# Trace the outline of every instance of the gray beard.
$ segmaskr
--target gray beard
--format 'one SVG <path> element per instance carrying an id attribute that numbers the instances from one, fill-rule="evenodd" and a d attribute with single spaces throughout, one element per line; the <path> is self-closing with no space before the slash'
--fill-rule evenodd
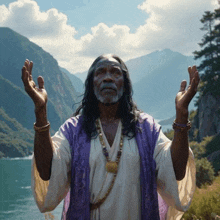
<path id="1" fill-rule="evenodd" d="M 113 105 L 119 102 L 119 101 L 122 97 L 123 95 L 123 91 L 121 95 L 119 92 L 119 94 L 111 98 L 111 102 L 106 103 L 104 102 L 105 98 L 102 96 L 98 94 L 97 95 L 95 90 L 94 93 L 98 101 L 107 106 Z"/>

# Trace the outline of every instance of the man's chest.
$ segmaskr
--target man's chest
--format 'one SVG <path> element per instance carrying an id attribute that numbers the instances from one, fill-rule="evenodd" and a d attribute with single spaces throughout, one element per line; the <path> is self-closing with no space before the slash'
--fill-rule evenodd
<path id="1" fill-rule="evenodd" d="M 111 124 L 103 124 L 102 127 L 103 131 L 108 142 L 110 147 L 113 145 L 117 130 L 118 126 L 118 124 L 113 123 Z"/>

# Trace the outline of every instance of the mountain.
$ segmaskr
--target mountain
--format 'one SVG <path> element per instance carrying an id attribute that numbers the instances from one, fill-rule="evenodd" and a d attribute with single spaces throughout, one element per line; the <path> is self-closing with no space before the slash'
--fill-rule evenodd
<path id="1" fill-rule="evenodd" d="M 44 77 L 45 85 L 48 95 L 48 119 L 51 123 L 52 133 L 57 130 L 64 121 L 73 114 L 74 109 L 72 107 L 76 102 L 78 93 L 73 86 L 65 72 L 61 71 L 56 60 L 52 56 L 37 45 L 28 40 L 27 38 L 19 34 L 8 28 L 0 28 L 0 76 L 1 90 L 0 107 L 3 107 L 9 117 L 14 118 L 26 128 L 32 129 L 34 121 L 35 121 L 34 108 L 32 101 L 25 92 L 21 78 L 21 70 L 25 60 L 27 59 L 32 60 L 34 64 L 33 69 L 33 78 L 36 83 L 37 81 L 37 77 L 40 75 Z"/>
<path id="2" fill-rule="evenodd" d="M 80 96 L 84 91 L 84 84 L 81 79 L 76 76 L 76 75 L 71 73 L 67 70 L 64 68 L 60 67 L 60 70 L 68 76 L 72 84 L 76 91 L 77 92 L 78 92 Z"/>

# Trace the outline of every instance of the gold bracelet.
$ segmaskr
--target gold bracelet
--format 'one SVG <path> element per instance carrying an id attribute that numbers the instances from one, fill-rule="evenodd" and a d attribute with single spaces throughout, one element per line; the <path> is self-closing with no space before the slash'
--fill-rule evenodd
<path id="1" fill-rule="evenodd" d="M 47 124 L 41 127 L 37 127 L 36 124 L 35 122 L 34 124 L 34 130 L 37 132 L 42 132 L 46 131 L 50 129 L 50 123 L 48 122 Z"/>
<path id="2" fill-rule="evenodd" d="M 187 124 L 180 124 L 176 123 L 176 119 L 173 123 L 172 128 L 173 126 L 173 129 L 181 132 L 185 130 L 187 130 L 188 131 L 191 127 L 191 122 L 189 121 L 188 120 Z"/>

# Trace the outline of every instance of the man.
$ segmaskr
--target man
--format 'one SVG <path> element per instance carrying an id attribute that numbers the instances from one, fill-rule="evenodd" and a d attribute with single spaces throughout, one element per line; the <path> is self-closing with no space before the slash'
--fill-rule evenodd
<path id="1" fill-rule="evenodd" d="M 36 87 L 31 75 L 33 63 L 26 60 L 22 72 L 22 78 L 26 91 L 33 100 L 35 105 L 36 122 L 34 125 L 35 131 L 34 155 L 32 173 L 32 188 L 35 199 L 41 212 L 51 211 L 65 198 L 62 219 L 156 219 L 180 219 L 183 213 L 190 205 L 195 188 L 195 166 L 192 152 L 188 145 L 188 130 L 190 126 L 188 119 L 188 105 L 196 93 L 199 82 L 199 75 L 195 65 L 188 68 L 190 84 L 186 90 L 186 81 L 182 81 L 180 89 L 176 97 L 176 119 L 173 125 L 174 131 L 174 138 L 172 142 L 165 137 L 157 124 L 152 117 L 138 110 L 132 99 L 132 88 L 127 68 L 124 63 L 119 57 L 112 55 L 102 55 L 95 60 L 89 70 L 85 85 L 85 91 L 81 106 L 77 110 L 74 117 L 67 120 L 51 139 L 50 135 L 46 109 L 47 95 L 42 77 L 38 77 L 38 87 Z"/>

